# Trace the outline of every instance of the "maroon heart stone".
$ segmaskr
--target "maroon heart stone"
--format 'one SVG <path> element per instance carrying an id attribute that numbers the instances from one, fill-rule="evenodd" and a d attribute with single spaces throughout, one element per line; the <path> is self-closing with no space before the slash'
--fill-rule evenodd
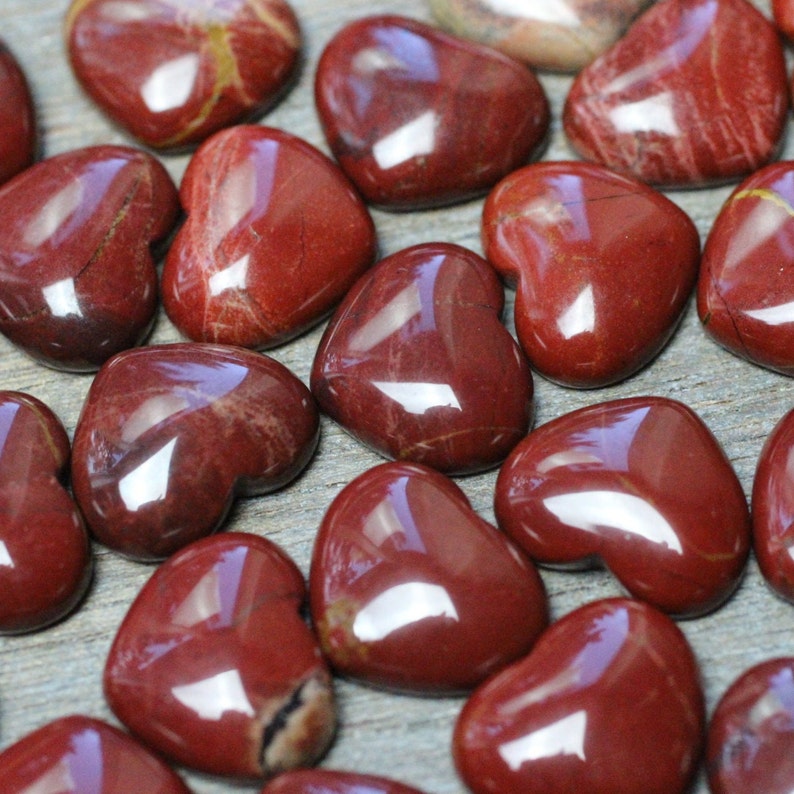
<path id="1" fill-rule="evenodd" d="M 301 35 L 296 15 L 286 0 L 242 0 L 232 3 L 219 0 L 72 0 L 65 23 L 69 59 L 75 75 L 87 92 L 108 116 L 150 147 L 171 148 L 195 144 L 221 128 L 265 111 L 284 90 L 296 64 Z"/>
<path id="2" fill-rule="evenodd" d="M 35 112 L 32 98 L 26 77 L 15 57 L 4 43 L 0 40 L 0 95 L 2 99 L 0 106 L 0 185 L 32 164 L 36 154 L 37 141 Z"/>
<path id="3" fill-rule="evenodd" d="M 420 462 L 448 473 L 474 472 L 497 465 L 527 432 L 533 416 L 533 386 L 530 371 L 520 349 L 500 321 L 504 300 L 503 290 L 493 269 L 479 256 L 458 245 L 427 242 L 390 255 L 359 280 L 336 311 L 319 345 L 311 375 L 311 388 L 322 410 L 362 442 L 389 458 Z"/>
<path id="4" fill-rule="evenodd" d="M 566 100 L 563 117 L 564 128 L 571 143 L 582 156 L 655 184 L 677 186 L 708 184 L 746 175 L 773 159 L 778 149 L 788 113 L 788 89 L 784 56 L 778 33 L 770 22 L 747 0 L 662 0 L 642 15 L 619 41 L 578 75 Z"/>
<path id="5" fill-rule="evenodd" d="M 642 183 L 596 165 L 573 162 L 531 164 L 505 178 L 488 196 L 483 211 L 482 234 L 486 257 L 510 284 L 517 284 L 515 319 L 517 336 L 533 367 L 546 377 L 567 386 L 583 388 L 601 387 L 625 379 L 655 357 L 671 336 L 682 315 L 697 278 L 700 249 L 697 229 L 688 216 L 667 198 Z"/>
<path id="6" fill-rule="evenodd" d="M 265 785 L 260 794 L 423 794 L 419 790 L 379 776 L 370 775 L 324 769 L 312 769 L 286 772 Z"/>
<path id="7" fill-rule="evenodd" d="M 43 628 L 69 613 L 83 597 L 91 579 L 92 561 L 88 539 L 80 513 L 61 480 L 65 474 L 70 450 L 67 434 L 57 417 L 47 406 L 35 398 L 18 392 L 2 391 L 0 395 L 0 556 L 0 634 L 18 633 Z"/>
<path id="8" fill-rule="evenodd" d="M 312 633 L 299 614 L 305 595 L 304 579 L 293 561 L 271 541 L 251 534 L 228 533 L 197 541 L 162 564 L 139 593 L 122 622 L 109 653 L 104 674 L 104 694 L 117 717 L 144 742 L 175 762 L 212 774 L 243 778 L 270 776 L 287 769 L 314 763 L 326 750 L 334 731 L 335 720 L 331 679 Z"/>
<path id="9" fill-rule="evenodd" d="M 68 152 L 38 163 L 0 188 L 0 213 L 5 220 L 0 229 L 0 331 L 33 357 L 55 368 L 70 370 L 94 370 L 116 352 L 139 344 L 150 331 L 157 305 L 157 276 L 151 246 L 169 234 L 178 217 L 179 207 L 175 185 L 162 165 L 152 156 L 127 146 L 97 146 Z"/>
<path id="10" fill-rule="evenodd" d="M 713 224 L 704 248 L 698 287 L 698 313 L 706 331 L 715 341 L 742 358 L 787 375 L 794 375 L 794 220 L 791 213 L 794 202 L 794 163 L 780 162 L 761 169 L 738 186 L 727 200 Z"/>
<path id="11" fill-rule="evenodd" d="M 611 599 L 589 603 L 563 617 L 542 635 L 532 652 L 479 687 L 465 705 L 456 724 L 453 740 L 454 761 L 465 783 L 475 794 L 575 792 L 582 794 L 683 794 L 688 789 L 699 758 L 705 715 L 696 660 L 683 634 L 671 620 L 647 604 L 626 599 Z"/>
<path id="12" fill-rule="evenodd" d="M 794 719 L 794 658 L 778 658 L 760 663 L 749 669 L 733 682 L 717 704 L 709 727 L 706 754 L 706 764 L 710 791 L 715 794 L 789 794 L 794 788 L 794 734 L 791 729 Z"/>
<path id="13" fill-rule="evenodd" d="M 100 542 L 129 557 L 145 560 L 162 559 L 195 539 L 208 535 L 220 526 L 236 495 L 259 495 L 284 486 L 306 466 L 317 444 L 319 425 L 318 411 L 307 388 L 284 366 L 268 357 L 238 348 L 192 343 L 140 348 L 117 355 L 101 369 L 90 388 L 75 433 L 72 460 L 73 491 L 91 531 Z"/>
<path id="14" fill-rule="evenodd" d="M 285 132 L 260 126 L 242 125 L 214 135 L 192 158 L 181 185 L 181 198 L 188 215 L 167 255 L 162 282 L 164 308 L 175 325 L 189 338 L 255 348 L 273 347 L 304 331 L 327 314 L 374 259 L 376 244 L 374 225 L 362 201 L 337 166 L 311 145 Z"/>
<path id="15" fill-rule="evenodd" d="M 0 753 L 0 778 L 3 782 L 3 794 L 30 794 L 34 792 L 60 794 L 128 794 L 137 790 L 149 794 L 189 794 L 189 790 L 177 775 L 157 756 L 117 728 L 93 718 L 80 715 L 71 715 L 53 721 L 34 731 Z"/>
<path id="16" fill-rule="evenodd" d="M 750 547 L 750 525 L 747 504 L 741 485 L 718 442 L 695 413 L 683 404 L 661 397 L 635 397 L 588 406 L 551 421 L 531 433 L 506 459 L 496 483 L 495 510 L 500 525 L 533 559 L 542 564 L 578 568 L 604 564 L 629 592 L 676 616 L 699 616 L 719 606 L 734 590 L 742 574 Z"/>
<path id="17" fill-rule="evenodd" d="M 317 67 L 315 93 L 318 112 L 330 147 L 342 167 L 368 201 L 389 209 L 411 209 L 460 202 L 483 192 L 506 174 L 526 162 L 543 141 L 549 126 L 549 105 L 540 83 L 526 68 L 492 49 L 451 36 L 416 20 L 389 15 L 368 17 L 346 25 L 327 45 Z"/>
<path id="18" fill-rule="evenodd" d="M 527 653 L 547 623 L 547 603 L 542 583 L 534 568 L 502 534 L 475 513 L 462 491 L 444 475 L 415 463 L 385 463 L 360 475 L 337 496 L 325 515 L 315 543 L 310 577 L 311 611 L 324 653 L 338 672 L 386 688 L 432 694 L 473 688 L 490 674 Z"/>

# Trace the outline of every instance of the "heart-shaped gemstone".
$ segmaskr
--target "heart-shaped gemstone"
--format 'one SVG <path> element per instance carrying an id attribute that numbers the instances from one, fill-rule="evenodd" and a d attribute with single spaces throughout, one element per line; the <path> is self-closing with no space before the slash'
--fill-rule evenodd
<path id="1" fill-rule="evenodd" d="M 326 316 L 374 259 L 376 247 L 374 224 L 360 198 L 338 167 L 311 145 L 285 132 L 260 126 L 242 125 L 216 134 L 198 150 L 189 163 L 179 193 L 188 216 L 168 252 L 163 272 L 162 287 L 164 308 L 175 325 L 190 339 L 255 348 L 274 347 L 305 330 Z"/>
<path id="2" fill-rule="evenodd" d="M 24 393 L 4 391 L 0 393 L 0 525 L 0 634 L 16 633 L 39 629 L 64 616 L 76 606 L 84 594 L 91 580 L 92 562 L 88 539 L 80 513 L 61 480 L 65 475 L 70 449 L 67 434 L 57 417 L 44 403 Z"/>
<path id="3" fill-rule="evenodd" d="M 73 0 L 66 16 L 66 38 L 71 68 L 87 92 L 108 116 L 150 147 L 163 148 L 183 147 L 201 141 L 217 130 L 264 111 L 282 93 L 296 65 L 301 35 L 296 15 L 286 0 L 243 0 L 233 3 L 217 0 Z"/>
<path id="4" fill-rule="evenodd" d="M 683 634 L 669 618 L 643 602 L 622 599 L 610 599 L 590 603 L 564 616 L 543 634 L 531 653 L 481 685 L 465 704 L 454 730 L 453 748 L 456 765 L 467 786 L 476 794 L 502 793 L 547 794 L 554 792 L 645 794 L 685 794 L 699 759 L 705 716 L 696 660 Z"/>
<path id="5" fill-rule="evenodd" d="M 462 491 L 448 478 L 432 469 L 409 463 L 385 463 L 360 475 L 337 496 L 325 515 L 315 543 L 310 577 L 311 611 L 324 653 L 338 672 L 384 688 L 431 693 L 470 690 L 490 674 L 527 653 L 548 621 L 544 588 L 532 564 L 517 551 L 506 537 L 476 514 Z"/>
<path id="6" fill-rule="evenodd" d="M 423 794 L 419 790 L 379 776 L 324 769 L 308 769 L 284 773 L 265 785 L 260 794 Z"/>
<path id="7" fill-rule="evenodd" d="M 37 141 L 35 112 L 32 98 L 26 77 L 15 57 L 4 43 L 0 40 L 0 95 L 4 99 L 0 105 L 0 185 L 33 163 L 36 153 Z"/>
<path id="8" fill-rule="evenodd" d="M 714 221 L 704 248 L 698 287 L 698 312 L 706 332 L 717 342 L 740 357 L 787 375 L 794 375 L 794 215 L 794 163 L 780 162 L 761 169 L 739 185 L 729 197 Z"/>
<path id="9" fill-rule="evenodd" d="M 191 794 L 183 782 L 161 759 L 122 731 L 97 719 L 80 715 L 69 715 L 55 720 L 32 732 L 0 753 L 0 776 L 4 794 L 31 794 L 35 792 L 59 794 L 126 794 L 137 791 L 153 794 Z"/>
<path id="10" fill-rule="evenodd" d="M 304 580 L 296 565 L 272 542 L 252 534 L 226 533 L 195 542 L 161 565 L 142 589 L 121 624 L 110 651 L 104 674 L 105 695 L 116 716 L 141 740 L 175 762 L 209 773 L 240 778 L 262 777 L 314 763 L 326 750 L 335 728 L 332 682 L 314 637 L 299 613 L 305 596 Z"/>
<path id="11" fill-rule="evenodd" d="M 464 473 L 496 466 L 528 431 L 533 413 L 533 386 L 530 371 L 520 349 L 500 321 L 505 296 L 495 272 L 481 257 L 460 246 L 444 243 L 427 243 L 404 249 L 383 260 L 359 280 L 336 311 L 320 343 L 312 368 L 311 387 L 321 409 L 362 442 L 389 458 L 420 462 L 448 473 Z"/>
<path id="12" fill-rule="evenodd" d="M 696 413 L 681 403 L 661 397 L 635 397 L 591 405 L 553 420 L 532 432 L 506 459 L 496 483 L 495 510 L 500 526 L 538 563 L 579 569 L 601 563 L 613 573 L 629 593 L 677 616 L 696 616 L 716 608 L 733 592 L 742 574 L 750 546 L 749 512 L 742 488 L 720 445 Z"/>
<path id="13" fill-rule="evenodd" d="M 788 90 L 785 60 L 779 36 L 773 25 L 748 0 L 664 0 L 651 6 L 610 49 L 579 73 L 570 90 L 564 107 L 563 124 L 570 142 L 582 156 L 654 184 L 681 186 L 709 184 L 747 175 L 772 159 L 779 148 L 788 112 Z"/>
<path id="14" fill-rule="evenodd" d="M 180 213 L 176 188 L 164 167 L 152 155 L 126 146 L 97 146 L 66 152 L 36 164 L 0 188 L 0 213 L 4 219 L 0 232 L 0 329 L 11 341 L 45 364 L 65 370 L 94 370 L 115 353 L 140 343 L 149 332 L 157 306 L 157 276 L 151 245 L 169 235 Z"/>
<path id="15" fill-rule="evenodd" d="M 318 437 L 319 416 L 308 388 L 284 366 L 272 359 L 245 349 L 196 343 L 144 347 L 118 354 L 101 369 L 91 386 L 75 432 L 72 460 L 73 490 L 90 530 L 100 542 L 127 556 L 144 560 L 162 559 L 191 541 L 216 531 L 236 496 L 261 494 L 283 487 L 304 468 L 314 451 Z"/>
<path id="16" fill-rule="evenodd" d="M 588 388 L 604 386 L 625 379 L 651 360 L 665 345 L 679 322 L 697 278 L 700 251 L 698 231 L 688 216 L 669 199 L 642 183 L 596 165 L 573 162 L 532 164 L 506 177 L 488 196 L 483 211 L 482 234 L 486 257 L 509 283 L 516 284 L 515 321 L 517 336 L 533 367 L 545 376 L 566 386 Z"/>
<path id="17" fill-rule="evenodd" d="M 370 16 L 347 25 L 335 35 L 323 52 L 316 73 L 315 94 L 318 112 L 330 147 L 341 166 L 369 202 L 391 209 L 412 209 L 462 201 L 484 192 L 503 176 L 526 162 L 544 140 L 549 124 L 549 105 L 540 83 L 526 68 L 492 49 L 447 34 L 418 21 L 398 16 Z"/>

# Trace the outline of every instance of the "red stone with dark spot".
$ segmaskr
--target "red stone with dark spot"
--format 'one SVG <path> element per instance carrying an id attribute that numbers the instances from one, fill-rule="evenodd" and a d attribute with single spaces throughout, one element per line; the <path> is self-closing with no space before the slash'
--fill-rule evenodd
<path id="1" fill-rule="evenodd" d="M 300 41 L 299 22 L 286 0 L 140 0 L 73 0 L 66 16 L 66 35 L 69 59 L 77 78 L 96 103 L 115 121 L 144 143 L 155 148 L 178 148 L 199 142 L 217 130 L 265 111 L 284 90 L 296 65 Z"/>
<path id="2" fill-rule="evenodd" d="M 771 0 L 771 5 L 774 21 L 777 26 L 789 40 L 794 40 L 794 2 L 791 0 Z"/>
<path id="3" fill-rule="evenodd" d="M 283 773 L 265 785 L 259 794 L 423 794 L 418 789 L 378 776 L 325 769 L 307 769 Z"/>
<path id="4" fill-rule="evenodd" d="M 552 420 L 531 433 L 504 462 L 496 484 L 495 509 L 499 525 L 538 563 L 579 569 L 604 564 L 629 592 L 676 616 L 697 616 L 712 610 L 729 598 L 740 578 L 751 546 L 749 513 L 742 487 L 721 447 L 700 418 L 686 405 L 661 397 L 634 397 L 592 405 Z"/>
<path id="5" fill-rule="evenodd" d="M 544 140 L 549 124 L 549 106 L 542 87 L 529 70 L 495 50 L 447 34 L 418 21 L 394 15 L 368 17 L 347 25 L 328 43 L 317 68 L 315 91 L 318 112 L 330 147 L 343 168 L 369 202 L 391 209 L 412 209 L 462 201 L 484 192 L 503 176 L 526 162 Z"/>
<path id="6" fill-rule="evenodd" d="M 0 106 L 0 185 L 32 164 L 36 155 L 37 139 L 35 113 L 32 98 L 26 77 L 15 57 L 4 43 L 0 41 L 0 95 L 2 99 Z"/>
<path id="7" fill-rule="evenodd" d="M 335 313 L 321 341 L 312 367 L 311 388 L 322 410 L 362 442 L 389 458 L 419 462 L 448 473 L 467 473 L 496 466 L 528 431 L 533 413 L 533 387 L 530 370 L 517 344 L 500 322 L 504 301 L 504 292 L 493 269 L 479 256 L 460 246 L 444 243 L 426 243 L 404 249 L 381 261 L 353 287 Z"/>
<path id="8" fill-rule="evenodd" d="M 662 0 L 643 14 L 620 40 L 579 74 L 569 92 L 563 114 L 564 128 L 572 145 L 582 156 L 651 183 L 672 186 L 704 185 L 747 175 L 771 160 L 777 153 L 788 113 L 788 85 L 784 56 L 777 29 L 747 0 Z"/>
<path id="9" fill-rule="evenodd" d="M 55 720 L 32 732 L 0 753 L 0 778 L 3 782 L 3 794 L 29 794 L 33 792 L 67 794 L 126 794 L 137 791 L 153 794 L 189 794 L 189 790 L 177 775 L 159 758 L 122 731 L 97 719 L 80 715 L 69 715 Z"/>
<path id="10" fill-rule="evenodd" d="M 140 739 L 173 761 L 212 774 L 243 778 L 270 776 L 289 769 L 312 764 L 324 753 L 334 732 L 335 718 L 331 678 L 321 657 L 316 640 L 299 613 L 305 596 L 304 580 L 297 566 L 274 543 L 253 534 L 228 533 L 197 541 L 161 565 L 140 592 L 123 621 L 111 647 L 104 674 L 104 694 L 117 717 Z"/>
<path id="11" fill-rule="evenodd" d="M 794 375 L 794 162 L 779 162 L 761 169 L 739 185 L 729 197 L 714 221 L 704 248 L 698 287 L 698 312 L 707 334 L 724 347 L 742 358 L 787 375 Z"/>
<path id="12" fill-rule="evenodd" d="M 312 617 L 325 654 L 338 672 L 380 687 L 431 694 L 470 689 L 497 670 L 528 652 L 548 621 L 544 588 L 532 564 L 498 531 L 474 512 L 462 491 L 446 476 L 417 464 L 385 463 L 360 475 L 339 494 L 328 509 L 315 542 L 310 579 Z"/>
<path id="13" fill-rule="evenodd" d="M 700 755 L 705 719 L 703 698 L 695 658 L 682 632 L 670 619 L 647 604 L 627 599 L 594 601 L 564 616 L 542 635 L 532 652 L 479 687 L 464 706 L 456 725 L 453 740 L 454 763 L 473 794 L 576 792 L 580 794 L 683 794 L 689 789 Z"/>
<path id="14" fill-rule="evenodd" d="M 710 791 L 715 794 L 789 794 L 794 788 L 794 685 L 794 658 L 777 658 L 759 663 L 746 671 L 729 687 L 716 706 L 709 728 L 706 755 L 706 765 Z"/>
<path id="15" fill-rule="evenodd" d="M 0 396 L 0 555 L 0 634 L 11 634 L 40 629 L 66 615 L 79 603 L 91 580 L 92 562 L 88 539 L 80 513 L 61 480 L 65 478 L 70 449 L 67 434 L 57 417 L 47 406 L 35 398 L 19 392 L 1 391 Z"/>
<path id="16" fill-rule="evenodd" d="M 177 190 L 163 166 L 152 156 L 133 148 L 120 146 L 96 146 L 63 153 L 36 164 L 0 188 L 0 214 L 5 219 L 0 229 L 0 331 L 40 362 L 61 369 L 79 371 L 94 370 L 115 353 L 140 343 L 148 335 L 157 306 L 157 274 L 151 246 L 170 234 L 179 214 Z"/>
<path id="17" fill-rule="evenodd" d="M 163 272 L 162 287 L 164 308 L 175 325 L 190 339 L 259 348 L 274 347 L 301 333 L 327 315 L 364 270 L 373 263 L 376 248 L 375 227 L 363 203 L 339 168 L 317 149 L 288 133 L 260 126 L 244 125 L 216 134 L 192 158 L 181 185 L 181 199 L 188 216 L 169 251 Z"/>
<path id="18" fill-rule="evenodd" d="M 267 493 L 287 484 L 306 466 L 316 446 L 319 429 L 318 411 L 306 386 L 284 366 L 271 358 L 240 348 L 193 343 L 145 347 L 119 354 L 101 369 L 90 388 L 75 432 L 72 462 L 73 491 L 91 531 L 100 542 L 129 557 L 145 560 L 162 559 L 193 540 L 214 532 L 221 525 L 235 497 Z"/>
<path id="19" fill-rule="evenodd" d="M 515 320 L 517 336 L 533 367 L 546 377 L 567 386 L 582 388 L 602 387 L 627 378 L 657 355 L 672 335 L 684 311 L 697 278 L 700 249 L 697 229 L 688 216 L 669 199 L 642 183 L 597 165 L 574 162 L 532 164 L 506 177 L 488 196 L 483 211 L 482 233 L 485 255 L 510 285 L 517 285 Z"/>

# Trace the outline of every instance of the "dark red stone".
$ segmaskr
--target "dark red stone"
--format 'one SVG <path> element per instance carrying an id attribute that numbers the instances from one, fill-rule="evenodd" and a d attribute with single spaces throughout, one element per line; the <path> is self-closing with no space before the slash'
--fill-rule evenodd
<path id="1" fill-rule="evenodd" d="M 273 347 L 306 330 L 327 314 L 374 259 L 376 246 L 374 225 L 361 199 L 335 164 L 311 145 L 285 132 L 260 126 L 242 125 L 214 135 L 192 158 L 181 185 L 181 198 L 188 215 L 167 255 L 162 282 L 163 302 L 170 319 L 188 338 L 256 348 Z"/>
<path id="2" fill-rule="evenodd" d="M 193 343 L 145 347 L 119 354 L 100 370 L 89 390 L 74 436 L 72 472 L 74 494 L 92 533 L 102 543 L 127 556 L 144 560 L 162 559 L 193 540 L 214 532 L 221 524 L 235 497 L 263 494 L 284 486 L 304 468 L 316 448 L 319 426 L 318 412 L 307 387 L 284 366 L 268 357 L 239 348 Z"/>
<path id="3" fill-rule="evenodd" d="M 386 457 L 422 463 L 448 473 L 474 472 L 497 465 L 527 432 L 533 415 L 533 388 L 530 370 L 519 348 L 500 321 L 504 300 L 503 290 L 494 271 L 481 257 L 460 246 L 443 243 L 428 243 L 407 248 L 386 258 L 359 280 L 336 311 L 320 343 L 312 369 L 311 388 L 322 410 L 364 443 Z"/>
<path id="4" fill-rule="evenodd" d="M 517 336 L 533 367 L 543 375 L 563 385 L 582 388 L 600 387 L 625 379 L 654 358 L 670 338 L 681 317 L 697 278 L 700 249 L 697 229 L 688 216 L 669 199 L 640 182 L 596 165 L 574 162 L 555 162 L 530 165 L 506 177 L 489 195 L 484 207 L 482 232 L 485 255 L 509 284 L 516 285 L 515 320 Z"/>
<path id="5" fill-rule="evenodd" d="M 576 792 L 580 794 L 682 794 L 688 790 L 700 753 L 705 716 L 696 660 L 683 634 L 671 620 L 647 604 L 627 599 L 611 599 L 589 603 L 562 618 L 543 634 L 532 652 L 479 687 L 464 706 L 454 731 L 453 750 L 457 769 L 473 794 Z"/>
<path id="6" fill-rule="evenodd" d="M 462 201 L 484 192 L 503 176 L 526 162 L 544 140 L 549 124 L 549 106 L 542 87 L 528 69 L 492 49 L 447 34 L 418 21 L 398 16 L 372 16 L 347 25 L 327 44 L 317 68 L 315 90 L 317 108 L 329 145 L 341 166 L 369 202 L 391 209 L 413 209 Z"/>
<path id="7" fill-rule="evenodd" d="M 714 609 L 729 597 L 741 577 L 750 547 L 750 517 L 741 485 L 717 440 L 694 412 L 683 404 L 661 397 L 635 397 L 591 405 L 551 421 L 532 432 L 506 459 L 496 483 L 495 510 L 500 526 L 538 563 L 579 569 L 602 564 L 612 572 L 629 593 L 677 616 L 697 616 Z"/>
<path id="8" fill-rule="evenodd" d="M 72 611 L 83 597 L 91 579 L 92 561 L 88 539 L 80 513 L 62 482 L 67 468 L 70 449 L 67 434 L 59 420 L 47 406 L 32 396 L 18 392 L 0 391 L 0 573 L 0 634 L 12 634 L 43 628 Z"/>
<path id="9" fill-rule="evenodd" d="M 149 332 L 157 306 L 157 276 L 151 246 L 169 234 L 179 215 L 177 191 L 165 168 L 152 156 L 127 146 L 97 146 L 68 152 L 38 163 L 0 188 L 0 215 L 5 219 L 0 229 L 0 331 L 37 360 L 60 369 L 80 371 L 95 370 L 113 354 L 140 343 Z"/>
<path id="10" fill-rule="evenodd" d="M 747 0 L 666 0 L 656 3 L 630 27 L 626 35 L 579 74 L 569 92 L 563 114 L 564 129 L 571 143 L 582 156 L 651 183 L 671 186 L 703 185 L 747 175 L 772 159 L 777 153 L 788 113 L 788 92 L 784 53 L 775 27 Z"/>
<path id="11" fill-rule="evenodd" d="M 120 730 L 97 719 L 80 715 L 70 715 L 53 721 L 34 731 L 0 753 L 0 777 L 3 794 L 50 794 L 129 794 L 134 791 L 149 794 L 189 794 L 189 790 L 177 775 L 159 758 Z"/>
<path id="12" fill-rule="evenodd" d="M 286 0 L 244 0 L 232 3 L 221 0 L 96 0 L 72 0 L 65 20 L 68 54 L 74 73 L 92 99 L 115 121 L 144 143 L 155 148 L 178 148 L 199 142 L 217 130 L 266 111 L 283 91 L 296 65 L 300 41 L 299 24 L 294 12 Z"/>
<path id="13" fill-rule="evenodd" d="M 335 720 L 331 678 L 320 655 L 316 640 L 300 614 L 305 592 L 303 576 L 289 557 L 269 540 L 252 534 L 226 533 L 195 542 L 161 565 L 142 589 L 121 624 L 110 651 L 104 674 L 104 694 L 117 717 L 139 738 L 173 761 L 208 773 L 241 778 L 263 777 L 315 762 L 323 754 L 333 735 Z"/>
<path id="14" fill-rule="evenodd" d="M 777 26 L 789 40 L 794 40 L 794 2 L 791 0 L 771 0 L 771 7 L 774 21 Z"/>
<path id="15" fill-rule="evenodd" d="M 25 74 L 13 54 L 4 43 L 0 41 L 0 109 L 0 185 L 32 164 L 36 156 L 37 138 L 35 112 L 32 98 Z"/>
<path id="16" fill-rule="evenodd" d="M 728 689 L 717 704 L 709 726 L 706 756 L 706 765 L 710 790 L 714 794 L 790 794 L 794 787 L 794 658 L 778 658 L 760 663 L 745 671 Z"/>
<path id="17" fill-rule="evenodd" d="M 423 794 L 419 790 L 379 776 L 324 769 L 308 769 L 283 773 L 265 785 L 259 794 Z"/>
<path id="18" fill-rule="evenodd" d="M 543 585 L 534 568 L 500 532 L 477 515 L 460 489 L 444 475 L 415 463 L 385 463 L 360 475 L 339 494 L 328 509 L 315 542 L 310 578 L 311 610 L 323 650 L 337 672 L 386 688 L 431 694 L 471 689 L 492 673 L 528 652 L 547 622 L 547 606 Z"/>
<path id="19" fill-rule="evenodd" d="M 794 162 L 780 162 L 761 169 L 746 180 L 730 195 L 713 224 L 705 245 L 698 286 L 698 313 L 708 335 L 733 353 L 752 362 L 787 375 L 794 375 L 794 214 Z"/>

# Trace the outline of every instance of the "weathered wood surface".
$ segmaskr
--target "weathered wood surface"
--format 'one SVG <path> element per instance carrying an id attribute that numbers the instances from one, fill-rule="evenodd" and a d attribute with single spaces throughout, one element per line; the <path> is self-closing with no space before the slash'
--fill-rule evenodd
<path id="1" fill-rule="evenodd" d="M 112 720 L 101 694 L 101 669 L 116 626 L 151 570 L 98 548 L 95 580 L 87 600 L 77 614 L 48 631 L 16 638 L 0 638 L 0 744 L 2 748 L 52 718 L 77 711 Z M 733 358 L 704 337 L 692 305 L 668 349 L 650 367 L 621 386 L 593 392 L 570 391 L 536 378 L 539 424 L 575 408 L 612 397 L 649 394 L 664 395 L 684 401 L 697 411 L 721 441 L 749 495 L 757 458 L 764 439 L 779 418 L 794 404 L 794 382 Z M 346 682 L 338 683 L 341 729 L 325 765 L 391 775 L 433 794 L 463 792 L 451 764 L 448 742 L 461 700 L 396 697 Z M 34 91 L 47 155 L 102 142 L 131 143 L 122 133 L 111 127 L 77 87 L 65 59 L 61 23 L 69 0 L 0 0 L 0 31 L 26 70 Z M 729 603 L 709 617 L 681 623 L 699 656 L 710 710 L 728 684 L 749 665 L 774 656 L 794 654 L 794 608 L 771 595 L 752 561 L 741 587 Z M 304 477 L 281 493 L 240 503 L 231 516 L 230 527 L 264 534 L 282 545 L 307 572 L 314 533 L 329 502 L 350 479 L 380 460 L 325 421 L 320 450 Z M 399 12 L 428 20 L 428 10 L 422 0 L 293 0 L 305 34 L 305 59 L 299 84 L 265 120 L 326 149 L 312 104 L 312 82 L 317 59 L 327 39 L 345 22 L 372 12 Z M 409 244 L 433 240 L 455 241 L 479 251 L 480 200 L 457 208 L 397 215 L 375 212 L 382 253 L 387 254 Z M 22 389 L 44 400 L 57 412 L 71 435 L 91 377 L 60 374 L 37 365 L 0 338 L 0 388 Z M 619 588 L 606 573 L 544 574 L 555 618 L 588 600 L 619 593 Z M 692 216 L 704 238 L 729 188 L 670 193 Z M 573 156 L 560 131 L 560 113 L 569 78 L 542 74 L 554 111 L 554 134 L 544 159 L 566 159 Z M 306 381 L 321 328 L 273 353 Z M 492 520 L 493 473 L 462 479 L 460 484 L 482 515 Z M 257 790 L 186 773 L 190 786 L 202 793 Z M 162 316 L 151 341 L 176 341 L 179 335 Z M 188 158 L 181 156 L 163 158 L 174 178 L 179 180 Z M 701 779 L 697 792 L 707 791 Z M 768 14 L 767 2 L 758 5 Z"/>

